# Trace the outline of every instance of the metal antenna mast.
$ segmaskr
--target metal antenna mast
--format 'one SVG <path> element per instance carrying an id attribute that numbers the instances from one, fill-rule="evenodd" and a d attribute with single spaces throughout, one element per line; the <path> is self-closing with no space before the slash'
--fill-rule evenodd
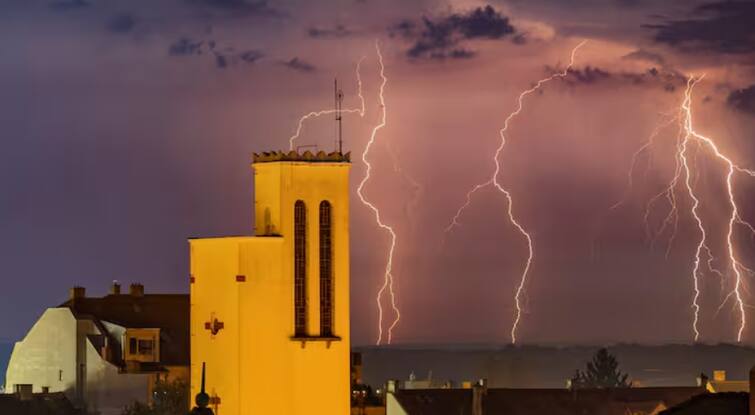
<path id="1" fill-rule="evenodd" d="M 339 153 L 343 153 L 342 126 L 342 111 L 343 91 L 338 88 L 337 77 L 334 84 L 335 98 L 335 107 L 336 111 L 335 119 L 337 123 L 337 144 Z"/>

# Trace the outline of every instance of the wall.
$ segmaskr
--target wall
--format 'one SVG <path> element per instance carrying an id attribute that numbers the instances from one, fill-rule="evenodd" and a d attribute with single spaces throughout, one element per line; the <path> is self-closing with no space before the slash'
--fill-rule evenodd
<path id="1" fill-rule="evenodd" d="M 76 369 L 77 322 L 68 308 L 51 308 L 46 310 L 32 327 L 23 340 L 16 343 L 11 356 L 6 374 L 6 392 L 13 392 L 14 384 L 32 384 L 34 393 L 42 392 L 42 386 L 49 387 L 49 392 L 65 392 L 71 400 L 75 400 Z"/>
<path id="2" fill-rule="evenodd" d="M 207 363 L 207 387 L 209 395 L 221 397 L 216 415 L 239 415 L 253 413 L 273 413 L 281 415 L 346 415 L 350 413 L 349 273 L 348 194 L 348 163 L 302 163 L 281 162 L 255 164 L 255 196 L 256 228 L 259 234 L 281 235 L 190 240 L 192 285 L 191 290 L 192 396 L 198 392 L 202 361 Z M 293 339 L 293 207 L 296 200 L 306 201 L 308 215 L 308 292 L 309 334 L 316 337 L 319 333 L 319 202 L 329 200 L 333 207 L 333 225 L 335 310 L 334 333 L 340 340 L 329 342 L 313 339 L 304 342 Z M 214 317 L 223 322 L 224 328 L 214 335 L 205 329 L 205 322 L 210 322 Z M 244 281 L 237 281 L 237 275 L 244 275 Z"/>
<path id="3" fill-rule="evenodd" d="M 133 374 L 119 373 L 118 368 L 100 357 L 97 351 L 91 343 L 87 342 L 85 347 L 87 375 L 87 380 L 85 390 L 85 397 L 88 409 L 92 412 L 104 415 L 120 415 L 124 407 L 136 401 L 147 402 L 149 398 L 148 387 L 150 380 L 154 375 L 144 374 Z"/>
<path id="4" fill-rule="evenodd" d="M 404 410 L 398 402 L 393 393 L 387 393 L 386 396 L 386 415 L 407 415 Z"/>

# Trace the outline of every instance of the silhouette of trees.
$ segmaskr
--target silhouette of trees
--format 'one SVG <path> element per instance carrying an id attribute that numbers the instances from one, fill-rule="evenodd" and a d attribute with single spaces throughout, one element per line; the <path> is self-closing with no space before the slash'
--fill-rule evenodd
<path id="1" fill-rule="evenodd" d="M 628 379 L 628 375 L 619 371 L 619 364 L 615 356 L 609 353 L 606 348 L 600 348 L 587 364 L 584 371 L 577 369 L 574 376 L 571 380 L 571 388 L 623 388 L 630 387 L 631 383 Z"/>
<path id="2" fill-rule="evenodd" d="M 176 380 L 171 382 L 158 382 L 153 391 L 153 401 L 151 406 L 141 402 L 136 401 L 132 404 L 124 408 L 121 415 L 183 415 L 188 413 L 189 389 L 187 383 L 180 380 Z"/>

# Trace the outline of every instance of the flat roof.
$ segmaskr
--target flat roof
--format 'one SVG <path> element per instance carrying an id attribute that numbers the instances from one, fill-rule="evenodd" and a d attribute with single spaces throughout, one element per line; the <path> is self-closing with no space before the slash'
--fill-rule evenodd
<path id="1" fill-rule="evenodd" d="M 288 152 L 280 151 L 276 151 L 257 153 L 253 153 L 253 163 L 280 162 L 335 162 L 350 163 L 350 152 L 343 153 L 339 152 L 333 152 L 327 153 L 321 150 L 313 154 L 310 150 L 300 154 L 298 151 L 292 150 Z"/>

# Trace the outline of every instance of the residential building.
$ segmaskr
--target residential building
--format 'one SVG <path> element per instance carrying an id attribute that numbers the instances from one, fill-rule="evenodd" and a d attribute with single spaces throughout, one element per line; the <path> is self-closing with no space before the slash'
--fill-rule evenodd
<path id="1" fill-rule="evenodd" d="M 736 392 L 750 392 L 750 384 L 748 380 L 735 380 L 727 379 L 726 370 L 715 370 L 713 373 L 713 379 L 707 379 L 707 390 L 713 393 Z"/>
<path id="2" fill-rule="evenodd" d="M 387 415 L 542 415 L 580 415 L 584 414 L 599 415 L 655 415 L 694 396 L 705 393 L 704 386 L 690 387 L 623 388 L 609 389 L 530 389 L 488 388 L 485 381 L 481 381 L 470 388 L 444 389 L 420 389 L 406 390 L 397 388 L 397 382 L 390 381 L 386 401 Z"/>
<path id="3" fill-rule="evenodd" d="M 199 392 L 202 362 L 207 364 L 207 382 L 212 408 L 219 415 L 269 414 L 284 415 L 348 415 L 350 411 L 349 233 L 349 154 L 320 152 L 316 154 L 292 152 L 255 153 L 253 161 L 254 179 L 254 236 L 190 239 L 191 273 L 191 396 Z"/>
<path id="4" fill-rule="evenodd" d="M 27 389 L 18 393 L 0 394 L 0 414 L 9 415 L 84 415 L 81 411 L 75 408 L 68 398 L 65 393 L 60 392 L 54 393 L 40 393 L 34 394 Z"/>
<path id="5" fill-rule="evenodd" d="M 118 415 L 126 405 L 136 401 L 149 402 L 155 383 L 162 380 L 183 379 L 188 380 L 189 360 L 189 329 L 188 324 L 189 296 L 178 294 L 145 294 L 142 284 L 132 284 L 128 293 L 120 293 L 120 285 L 114 284 L 109 295 L 97 298 L 87 297 L 84 287 L 72 287 L 69 300 L 57 307 L 47 309 L 22 340 L 15 344 L 7 369 L 5 390 L 10 393 L 28 389 L 33 393 L 49 393 L 62 392 L 77 406 L 95 414 Z"/>
<path id="6" fill-rule="evenodd" d="M 379 388 L 374 389 L 369 385 L 362 383 L 362 354 L 359 352 L 351 352 L 351 415 L 385 415 L 385 403 L 383 390 Z"/>
<path id="7" fill-rule="evenodd" d="M 719 391 L 712 393 L 708 393 L 695 396 L 690 399 L 664 411 L 659 415 L 755 415 L 755 396 L 751 393 L 740 391 L 721 391 L 721 389 L 731 387 L 725 384 L 711 387 L 710 382 L 705 376 L 701 376 L 703 384 L 708 383 L 707 388 L 709 391 L 718 387 Z M 747 389 L 753 390 L 753 386 L 755 383 L 755 366 L 749 370 L 749 380 L 745 381 L 748 385 Z M 711 382 L 726 382 L 726 374 L 722 371 L 714 371 L 714 380 Z"/>

